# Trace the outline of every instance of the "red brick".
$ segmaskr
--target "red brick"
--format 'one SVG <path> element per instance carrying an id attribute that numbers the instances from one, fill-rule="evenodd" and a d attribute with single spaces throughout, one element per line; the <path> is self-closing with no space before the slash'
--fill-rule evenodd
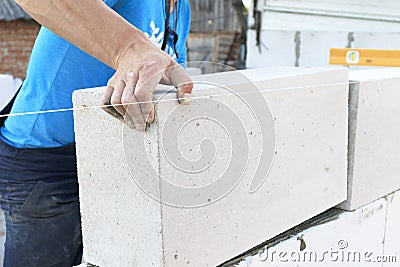
<path id="1" fill-rule="evenodd" d="M 0 68 L 0 73 L 6 73 L 24 79 L 26 74 L 26 69 L 32 48 L 38 32 L 40 28 L 40 25 L 33 21 L 18 20 L 10 22 L 0 21 L 0 57 L 1 61 Z"/>

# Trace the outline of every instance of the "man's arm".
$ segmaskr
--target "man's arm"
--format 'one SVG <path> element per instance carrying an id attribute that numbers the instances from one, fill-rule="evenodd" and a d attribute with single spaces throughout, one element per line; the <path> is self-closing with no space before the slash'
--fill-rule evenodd
<path id="1" fill-rule="evenodd" d="M 110 79 L 101 104 L 125 104 L 139 102 L 148 102 L 152 100 L 156 85 L 160 82 L 175 85 L 178 89 L 178 98 L 190 98 L 193 85 L 183 69 L 168 55 L 153 45 L 143 33 L 110 8 L 102 0 L 15 0 L 21 7 L 37 21 L 55 33 L 116 70 L 115 75 Z M 146 123 L 154 120 L 153 103 L 140 103 L 114 107 L 122 116 L 127 115 L 125 118 L 129 126 L 144 131 Z"/>

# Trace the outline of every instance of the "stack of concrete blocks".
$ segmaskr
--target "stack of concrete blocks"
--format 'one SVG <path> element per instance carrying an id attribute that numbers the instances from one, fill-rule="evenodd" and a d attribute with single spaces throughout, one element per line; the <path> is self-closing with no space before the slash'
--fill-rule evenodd
<path id="1" fill-rule="evenodd" d="M 367 31 L 369 32 L 341 30 L 336 29 L 328 30 L 318 30 L 268 29 L 261 32 L 261 46 L 259 50 L 256 46 L 256 33 L 253 29 L 248 31 L 248 42 L 247 67 L 251 68 L 273 66 L 289 66 L 312 67 L 320 67 L 329 66 L 330 48 L 342 48 L 349 47 L 379 49 L 397 49 L 400 45 L 400 33 L 397 31 L 391 32 Z M 350 69 L 364 69 L 370 67 L 356 66 L 351 66 Z M 271 22 L 270 17 L 267 21 Z"/>
<path id="2" fill-rule="evenodd" d="M 381 1 L 377 6 L 374 0 L 356 1 L 346 1 L 342 0 L 326 1 L 302 0 L 276 0 L 259 2 L 258 8 L 262 13 L 260 36 L 258 40 L 255 27 L 249 27 L 247 33 L 247 45 L 248 49 L 246 66 L 250 68 L 270 66 L 290 66 L 313 67 L 329 66 L 329 50 L 334 47 L 346 48 L 398 49 L 400 45 L 400 34 L 398 30 L 398 18 L 399 2 L 394 0 Z M 248 16 L 248 25 L 254 25 L 256 19 L 252 16 Z M 366 67 L 352 66 L 352 69 Z M 250 14 L 252 13 L 253 5 L 250 6 Z M 260 49 L 255 46 L 259 41 Z"/>
<path id="3" fill-rule="evenodd" d="M 237 72 L 231 72 L 193 77 L 196 90 L 191 105 L 183 106 L 176 102 L 174 93 L 160 94 L 172 88 L 160 88 L 155 121 L 145 134 L 130 129 L 98 108 L 90 108 L 99 104 L 104 88 L 75 91 L 73 98 L 74 106 L 79 109 L 74 112 L 84 249 L 84 256 L 87 262 L 99 266 L 216 266 L 346 200 L 347 174 L 347 126 L 348 72 L 343 68 L 264 68 Z M 236 182 L 219 198 L 206 190 L 196 195 L 184 196 L 180 192 L 168 191 L 170 183 L 184 188 L 201 188 L 217 182 L 219 177 L 231 169 L 230 161 L 240 165 L 247 161 L 246 166 L 240 166 L 226 183 Z M 202 157 L 209 158 L 209 165 L 197 172 L 187 171 L 196 165 Z M 257 172 L 260 168 L 268 178 L 261 184 Z M 236 132 L 229 128 L 232 121 L 240 122 Z M 176 165 L 186 161 L 188 165 L 183 169 Z M 243 145 L 243 151 L 238 151 L 238 141 Z M 253 176 L 259 183 L 252 188 Z M 240 135 L 246 139 L 239 140 L 234 135 Z M 231 111 L 225 118 L 219 115 Z M 180 151 L 171 155 L 170 150 Z M 258 94 L 250 88 L 257 88 Z"/>
<path id="4" fill-rule="evenodd" d="M 400 259 L 400 190 L 399 170 L 400 166 L 400 116 L 400 106 L 398 102 L 400 95 L 398 88 L 400 81 L 400 70 L 395 68 L 349 71 L 349 112 L 348 181 L 347 200 L 330 212 L 316 217 L 279 237 L 278 241 L 272 240 L 265 242 L 260 250 L 255 249 L 238 262 L 237 266 L 296 266 L 315 266 L 315 262 L 328 266 L 398 266 Z M 328 251 L 323 262 L 321 261 L 325 251 Z M 299 254 L 304 259 L 298 261 Z M 290 258 L 290 252 L 296 257 Z M 279 258 L 279 253 L 285 257 Z"/>

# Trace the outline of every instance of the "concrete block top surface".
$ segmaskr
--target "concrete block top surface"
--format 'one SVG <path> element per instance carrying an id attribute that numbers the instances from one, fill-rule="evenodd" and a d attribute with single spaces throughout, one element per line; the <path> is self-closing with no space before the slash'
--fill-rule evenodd
<path id="1" fill-rule="evenodd" d="M 349 80 L 352 81 L 366 81 L 383 80 L 387 79 L 400 78 L 400 68 L 376 68 L 378 69 L 358 70 L 350 70 L 349 73 Z"/>
<path id="2" fill-rule="evenodd" d="M 156 118 L 146 133 L 132 130 L 97 107 L 105 88 L 98 88 L 75 91 L 73 95 L 75 127 L 85 259 L 92 264 L 103 266 L 215 266 L 308 219 L 342 202 L 346 198 L 348 72 L 346 68 L 262 68 L 205 75 L 192 77 L 195 87 L 191 105 L 179 105 L 176 99 L 176 89 L 170 86 L 158 86 L 156 96 Z"/>
<path id="3" fill-rule="evenodd" d="M 326 67 L 314 68 L 292 67 L 265 67 L 261 68 L 249 69 L 230 72 L 217 73 L 191 76 L 191 79 L 195 82 L 194 91 L 196 91 L 213 88 L 219 85 L 229 86 L 239 84 L 254 82 L 254 83 L 279 79 L 286 79 L 289 77 L 309 75 L 318 75 L 318 73 L 337 72 L 338 75 L 333 75 L 329 77 L 325 76 L 323 78 L 318 84 L 312 83 L 315 81 L 309 81 L 310 86 L 316 86 L 314 87 L 329 85 L 333 83 L 341 81 L 343 83 L 347 82 L 343 78 L 348 76 L 347 69 L 342 67 Z M 105 88 L 106 87 L 98 87 L 94 88 L 84 89 L 74 91 L 74 95 L 77 94 L 87 93 L 94 94 L 102 94 Z M 171 87 L 169 86 L 159 85 L 155 94 L 156 97 L 163 94 L 167 91 L 170 91 Z M 269 88 L 265 90 L 288 89 L 297 89 L 303 86 L 299 84 L 299 86 L 286 87 L 280 86 L 273 86 Z M 201 84 L 202 80 L 209 82 L 205 84 Z M 173 95 L 174 91 L 169 94 Z"/>

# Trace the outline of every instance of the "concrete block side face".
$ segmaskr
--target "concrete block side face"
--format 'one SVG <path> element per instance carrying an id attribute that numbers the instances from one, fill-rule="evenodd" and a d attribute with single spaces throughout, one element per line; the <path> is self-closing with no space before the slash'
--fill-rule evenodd
<path id="1" fill-rule="evenodd" d="M 384 243 L 384 251 L 383 255 L 390 257 L 387 262 L 383 264 L 383 267 L 394 266 L 394 262 L 400 262 L 400 245 L 399 247 L 400 239 L 400 234 L 399 230 L 400 220 L 400 191 L 397 191 L 391 194 L 386 197 L 388 203 L 386 221 L 386 229 Z"/>
<path id="2" fill-rule="evenodd" d="M 357 125 L 355 126 L 356 130 L 354 144 L 354 159 L 353 175 L 348 178 L 351 185 L 351 197 L 346 205 L 346 209 L 354 209 L 367 204 L 400 188 L 400 182 L 398 178 L 398 166 L 400 166 L 400 156 L 398 148 L 400 144 L 398 140 L 400 120 L 398 115 L 400 111 L 397 100 L 399 96 L 398 85 L 400 78 L 392 79 L 360 82 L 358 105 Z"/>
<path id="3" fill-rule="evenodd" d="M 349 80 L 352 81 L 364 82 L 381 80 L 394 79 L 395 79 L 400 77 L 400 69 L 396 68 L 377 68 L 377 69 L 355 70 L 353 70 L 349 71 Z"/>
<path id="4" fill-rule="evenodd" d="M 299 266 L 303 267 L 314 266 L 367 266 L 381 267 L 382 263 L 374 262 L 377 256 L 382 255 L 383 247 L 383 240 L 385 227 L 386 205 L 386 199 L 380 199 L 352 212 L 344 212 L 340 215 L 329 220 L 325 223 L 319 224 L 305 229 L 294 235 L 290 235 L 287 239 L 275 245 L 271 244 L 266 244 L 265 249 L 253 254 L 238 264 L 238 266 L 249 267 L 280 266 Z"/>
<path id="5" fill-rule="evenodd" d="M 162 266 L 162 247 L 160 206 L 158 202 L 151 199 L 138 187 L 132 176 L 132 171 L 143 172 L 134 174 L 144 176 L 148 174 L 142 169 L 147 166 L 141 161 L 143 159 L 131 156 L 131 150 L 124 148 L 128 144 L 135 146 L 135 140 L 144 140 L 137 137 L 138 133 L 127 129 L 118 121 L 107 114 L 98 107 L 74 111 L 78 169 L 84 250 L 84 256 L 86 261 L 98 266 Z M 104 89 L 100 89 L 82 90 L 74 93 L 74 107 L 85 107 L 97 106 Z M 152 162 L 156 164 L 157 144 L 150 143 L 146 152 Z M 143 167 L 130 171 L 127 161 L 132 161 Z M 156 141 L 155 127 L 147 134 L 151 140 Z"/>
<path id="6" fill-rule="evenodd" d="M 170 102 L 159 102 L 158 107 L 160 129 L 169 125 L 164 122 L 169 119 L 179 124 L 190 118 L 190 113 L 196 112 L 196 106 L 203 107 L 211 103 L 209 107 L 211 114 L 217 112 L 224 103 L 235 112 L 235 116 L 241 121 L 248 138 L 248 164 L 243 176 L 232 190 L 219 200 L 209 205 L 195 208 L 179 208 L 166 205 L 162 207 L 165 266 L 215 266 L 287 230 L 345 200 L 347 183 L 347 107 L 348 91 L 346 70 L 332 70 L 258 82 L 257 84 L 271 109 L 274 122 L 276 143 L 274 161 L 267 180 L 254 194 L 249 194 L 249 185 L 259 160 L 260 142 L 260 131 L 256 122 L 249 114 L 248 107 L 235 95 L 209 99 L 194 99 L 190 106 L 181 106 L 178 113 L 181 117 L 169 118 L 177 104 Z M 210 150 L 201 147 L 201 141 L 208 138 L 214 143 L 215 153 L 212 163 L 205 171 L 194 174 L 182 170 L 171 164 L 171 157 L 160 154 L 161 175 L 175 184 L 182 184 L 186 186 L 199 186 L 214 182 L 225 172 L 234 152 L 229 142 L 229 136 L 222 125 L 204 116 L 186 125 L 175 138 L 179 138 L 179 148 L 183 156 L 194 161 L 206 155 Z M 203 92 L 197 91 L 194 96 L 201 96 Z M 218 94 L 221 89 L 216 89 L 211 92 Z"/>

